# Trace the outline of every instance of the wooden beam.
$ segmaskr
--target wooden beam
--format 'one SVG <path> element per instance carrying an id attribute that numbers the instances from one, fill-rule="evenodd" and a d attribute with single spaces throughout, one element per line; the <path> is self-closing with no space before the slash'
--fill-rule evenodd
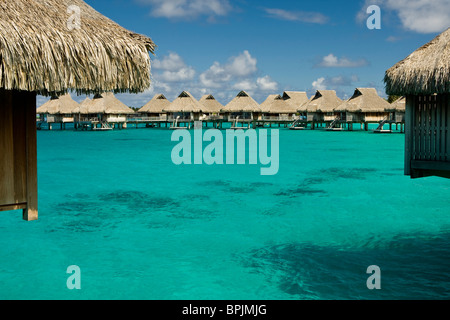
<path id="1" fill-rule="evenodd" d="M 413 141 L 412 136 L 413 138 L 414 122 L 414 109 L 415 105 L 414 101 L 416 96 L 408 95 L 406 98 L 405 126 L 405 165 L 404 163 L 405 169 L 405 175 L 410 176 L 411 174 L 411 167 L 412 153 L 413 149 L 412 147 Z"/>
<path id="2" fill-rule="evenodd" d="M 22 204 L 18 204 L 6 205 L 0 206 L 0 211 L 7 211 L 18 210 L 22 210 L 26 208 L 27 206 L 27 204 L 25 203 L 20 203 Z"/>
<path id="3" fill-rule="evenodd" d="M 10 91 L 0 89 L 0 168 L 0 205 L 7 205 L 16 203 L 14 192 L 15 192 L 14 183 L 14 146 L 13 123 L 13 119 L 12 96 Z"/>
<path id="4" fill-rule="evenodd" d="M 431 170 L 442 171 L 446 171 L 450 172 L 450 162 L 430 161 L 424 161 L 412 160 L 411 163 L 411 168 L 417 170 L 417 169 L 422 170 Z"/>
<path id="5" fill-rule="evenodd" d="M 26 128 L 26 142 L 27 164 L 27 207 L 23 212 L 23 219 L 27 221 L 38 220 L 38 193 L 37 170 L 37 140 L 36 117 L 36 93 L 25 92 L 21 92 L 19 100 L 23 100 L 23 104 L 26 108 L 26 114 L 25 118 Z"/>

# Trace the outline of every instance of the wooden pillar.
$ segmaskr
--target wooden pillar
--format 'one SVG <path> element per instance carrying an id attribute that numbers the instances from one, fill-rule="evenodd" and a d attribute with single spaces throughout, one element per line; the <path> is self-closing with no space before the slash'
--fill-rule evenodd
<path id="1" fill-rule="evenodd" d="M 26 107 L 26 143 L 27 165 L 27 206 L 23 211 L 23 219 L 29 221 L 38 220 L 38 193 L 37 170 L 37 141 L 36 118 L 36 93 L 23 92 L 18 94 L 20 97 L 19 101 Z"/>
<path id="2" fill-rule="evenodd" d="M 23 219 L 28 221 L 37 220 L 38 216 L 37 185 L 37 161 L 36 138 L 36 94 L 31 92 L 6 90 L 0 89 L 0 200 L 0 211 L 23 209 Z"/>
<path id="3" fill-rule="evenodd" d="M 404 128 L 405 134 L 405 175 L 411 175 L 411 165 L 412 155 L 413 147 L 412 149 L 413 137 L 414 123 L 413 118 L 414 120 L 415 97 L 409 94 L 406 98 L 405 126 Z"/>

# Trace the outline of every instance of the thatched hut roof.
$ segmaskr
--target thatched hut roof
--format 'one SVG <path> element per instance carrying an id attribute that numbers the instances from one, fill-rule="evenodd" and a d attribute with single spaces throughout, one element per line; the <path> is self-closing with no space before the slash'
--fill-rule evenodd
<path id="1" fill-rule="evenodd" d="M 168 107 L 164 109 L 165 112 L 176 113 L 187 113 L 191 112 L 196 113 L 201 112 L 203 107 L 189 92 L 185 91 L 183 91 Z"/>
<path id="2" fill-rule="evenodd" d="M 241 91 L 238 95 L 225 106 L 221 111 L 224 112 L 244 112 L 248 113 L 255 112 L 261 112 L 261 109 L 258 103 L 245 92 L 245 91 Z"/>
<path id="3" fill-rule="evenodd" d="M 134 114 L 135 112 L 115 97 L 115 96 L 111 91 L 106 93 L 100 94 L 95 95 L 93 99 L 81 104 L 82 106 L 87 109 L 87 114 L 106 114 L 121 115 Z"/>
<path id="4" fill-rule="evenodd" d="M 76 114 L 88 114 L 89 112 L 88 106 L 90 103 L 91 99 L 89 97 L 85 97 L 87 98 L 81 102 L 78 107 L 74 112 Z"/>
<path id="5" fill-rule="evenodd" d="M 434 39 L 414 52 L 406 58 L 387 70 L 385 76 L 386 92 L 390 95 L 409 95 L 450 93 L 450 27 Z"/>
<path id="6" fill-rule="evenodd" d="M 334 109 L 341 105 L 344 101 L 336 95 L 336 91 L 332 90 L 317 90 L 315 95 L 303 108 L 307 110 L 307 112 L 320 112 L 325 113 L 334 112 Z"/>
<path id="7" fill-rule="evenodd" d="M 60 114 L 71 114 L 76 113 L 79 108 L 79 104 L 71 98 L 70 94 L 66 94 L 59 97 L 53 97 L 47 102 L 37 109 L 36 114 L 51 114 L 55 115 Z"/>
<path id="8" fill-rule="evenodd" d="M 215 99 L 213 95 L 209 94 L 210 95 L 204 95 L 199 101 L 202 106 L 202 111 L 205 113 L 220 113 L 220 111 L 223 107 L 223 105 Z"/>
<path id="9" fill-rule="evenodd" d="M 140 113 L 151 113 L 160 114 L 165 112 L 163 110 L 169 106 L 171 102 L 162 94 L 156 94 L 151 100 L 138 111 Z"/>
<path id="10" fill-rule="evenodd" d="M 338 112 L 385 112 L 386 109 L 390 107 L 390 104 L 384 99 L 379 96 L 375 88 L 356 88 L 353 96 L 348 100 L 344 102 L 334 109 Z"/>
<path id="11" fill-rule="evenodd" d="M 304 112 L 307 110 L 302 107 L 309 102 L 309 99 L 306 92 L 294 91 L 285 91 L 282 96 L 285 101 L 289 104 L 291 104 L 296 111 Z"/>
<path id="12" fill-rule="evenodd" d="M 283 99 L 283 97 L 279 95 L 275 95 L 272 99 L 268 99 L 268 100 L 265 105 L 261 105 L 261 107 L 264 113 L 273 114 L 293 114 L 297 113 L 296 107 L 294 105 Z"/>
<path id="13" fill-rule="evenodd" d="M 107 91 L 122 92 L 141 92 L 150 86 L 150 57 L 149 52 L 153 53 L 156 46 L 150 38 L 128 31 L 98 12 L 81 0 L 47 0 L 43 1 L 27 0 L 1 0 L 0 5 L 0 89 L 30 91 L 47 96 L 56 96 L 71 90 L 87 94 Z M 74 13 L 67 9 L 74 6 L 80 8 L 80 23 L 73 28 L 68 27 Z"/>
<path id="14" fill-rule="evenodd" d="M 282 97 L 278 94 L 272 94 L 268 96 L 264 102 L 260 104 L 260 106 L 261 112 L 265 113 L 269 113 L 270 111 L 270 107 L 275 99 L 282 99 Z"/>
<path id="15" fill-rule="evenodd" d="M 406 108 L 406 97 L 402 97 L 398 99 L 391 104 L 389 105 L 391 106 L 386 109 L 387 112 L 405 112 Z"/>

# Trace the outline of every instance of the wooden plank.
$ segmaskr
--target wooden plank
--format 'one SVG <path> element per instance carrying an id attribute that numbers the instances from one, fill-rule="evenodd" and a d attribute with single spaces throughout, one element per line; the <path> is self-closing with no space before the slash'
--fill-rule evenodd
<path id="1" fill-rule="evenodd" d="M 0 150 L 3 150 L 0 153 L 0 205 L 9 205 L 15 203 L 14 194 L 14 158 L 13 135 L 13 125 L 12 121 L 13 117 L 12 112 L 12 97 L 9 91 L 0 89 Z"/>
<path id="2" fill-rule="evenodd" d="M 430 116 L 430 160 L 437 160 L 436 155 L 436 141 L 437 133 L 436 135 L 437 129 L 437 104 L 436 97 L 433 97 L 431 105 Z"/>
<path id="3" fill-rule="evenodd" d="M 432 161 L 428 161 L 412 160 L 411 165 L 412 169 L 427 170 L 445 171 L 449 171 L 450 173 L 450 162 Z"/>
<path id="4" fill-rule="evenodd" d="M 414 115 L 414 117 L 412 121 L 413 125 L 413 137 L 414 143 L 412 155 L 412 159 L 420 159 L 420 124 L 421 126 L 420 119 L 420 105 L 419 100 L 420 98 L 416 96 L 413 101 L 412 111 Z"/>
<path id="5" fill-rule="evenodd" d="M 25 125 L 25 109 L 24 105 L 20 104 L 16 104 L 12 106 L 13 116 L 13 131 L 14 153 L 14 183 L 15 203 L 24 203 L 27 201 L 26 194 L 26 170 L 27 170 L 26 166 L 27 162 L 26 157 L 26 138 L 24 133 L 26 128 Z"/>
<path id="6" fill-rule="evenodd" d="M 3 211 L 20 210 L 26 209 L 27 205 L 26 203 L 20 203 L 18 204 L 6 205 L 0 206 L 0 212 Z"/>
<path id="7" fill-rule="evenodd" d="M 420 119 L 421 123 L 419 136 L 420 138 L 420 148 L 419 159 L 424 160 L 422 159 L 426 159 L 427 153 L 426 147 L 427 145 L 428 134 L 426 131 L 427 126 L 426 125 L 427 115 L 426 117 L 427 109 L 427 100 L 425 96 L 421 96 L 421 114 Z"/>
<path id="8" fill-rule="evenodd" d="M 415 124 L 414 123 L 414 111 L 413 113 L 414 105 L 414 101 L 415 97 L 409 94 L 406 98 L 406 102 L 405 125 L 405 175 L 411 175 L 411 164 L 413 148 L 413 132 Z"/>
<path id="9" fill-rule="evenodd" d="M 446 126 L 446 131 L 445 152 L 445 156 L 447 161 L 450 161 L 450 95 L 446 93 L 445 97 L 446 103 L 445 102 L 446 108 L 446 121 L 445 128 Z"/>
<path id="10" fill-rule="evenodd" d="M 27 207 L 23 212 L 23 219 L 29 221 L 38 220 L 38 192 L 37 169 L 37 141 L 36 118 L 36 93 L 25 93 L 21 92 L 19 95 L 21 101 L 26 109 L 26 135 L 27 171 Z"/>
<path id="11" fill-rule="evenodd" d="M 436 152 L 436 156 L 435 160 L 440 161 L 446 160 L 442 158 L 442 133 L 443 129 L 442 124 L 442 109 L 443 105 L 442 103 L 438 103 L 436 109 L 436 138 L 435 142 Z"/>

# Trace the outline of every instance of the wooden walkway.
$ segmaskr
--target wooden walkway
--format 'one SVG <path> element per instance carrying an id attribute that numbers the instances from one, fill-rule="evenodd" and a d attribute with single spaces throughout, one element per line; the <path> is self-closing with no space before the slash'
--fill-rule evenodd
<path id="1" fill-rule="evenodd" d="M 331 131 L 369 131 L 369 124 L 380 125 L 381 121 L 356 121 L 350 122 L 337 120 L 331 121 L 281 120 L 255 120 L 247 119 L 236 121 L 217 120 L 210 120 L 202 121 L 202 128 L 230 129 L 231 128 L 236 129 L 277 128 L 289 128 L 293 130 L 316 130 L 321 129 Z M 38 130 L 52 130 L 56 129 L 63 130 L 67 128 L 66 124 L 71 124 L 74 130 L 89 130 L 98 131 L 120 129 L 162 128 L 173 129 L 180 128 L 193 129 L 195 121 L 188 119 L 180 119 L 176 122 L 167 120 L 138 120 L 130 119 L 126 122 L 116 123 L 103 123 L 99 121 L 85 121 L 69 123 L 54 123 L 37 122 L 37 126 Z M 404 133 L 405 126 L 404 122 L 388 121 L 384 121 L 383 128 L 378 132 L 382 133 L 399 132 Z"/>

